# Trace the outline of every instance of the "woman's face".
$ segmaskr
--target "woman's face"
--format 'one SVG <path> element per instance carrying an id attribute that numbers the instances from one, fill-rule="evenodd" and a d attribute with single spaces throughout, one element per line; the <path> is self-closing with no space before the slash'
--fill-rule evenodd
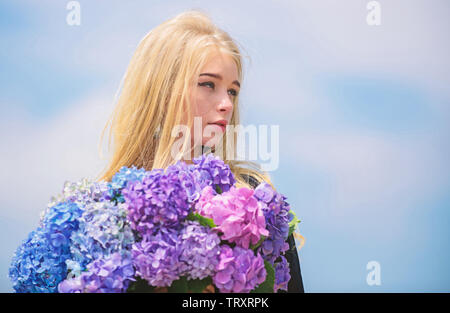
<path id="1" fill-rule="evenodd" d="M 200 75 L 196 78 L 197 80 L 194 92 L 191 92 L 191 102 L 193 106 L 194 120 L 194 124 L 191 130 L 191 138 L 192 146 L 194 146 L 194 132 L 201 130 L 202 136 L 201 145 L 213 147 L 225 132 L 226 125 L 229 124 L 233 113 L 233 101 L 240 89 L 240 83 L 238 80 L 238 72 L 237 67 L 232 58 L 224 54 L 218 53 L 213 55 L 200 71 Z M 201 129 L 199 124 L 201 119 Z M 195 122 L 197 118 L 197 127 Z"/>

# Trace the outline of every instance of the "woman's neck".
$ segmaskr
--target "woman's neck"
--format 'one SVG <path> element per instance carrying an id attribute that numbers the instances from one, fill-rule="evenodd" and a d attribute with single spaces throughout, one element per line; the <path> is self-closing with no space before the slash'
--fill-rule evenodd
<path id="1" fill-rule="evenodd" d="M 212 151 L 211 147 L 206 146 L 202 145 L 201 148 L 202 149 L 197 149 L 199 151 L 195 151 L 197 150 L 195 149 L 192 149 L 191 153 L 191 157 L 190 159 L 182 160 L 186 163 L 189 164 L 193 164 L 193 159 L 198 157 L 203 154 L 207 154 L 211 152 Z"/>

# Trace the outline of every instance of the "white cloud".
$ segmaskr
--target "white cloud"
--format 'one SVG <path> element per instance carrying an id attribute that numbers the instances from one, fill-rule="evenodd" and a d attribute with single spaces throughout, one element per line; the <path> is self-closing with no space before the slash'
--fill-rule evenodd
<path id="1" fill-rule="evenodd" d="M 445 157 L 437 139 L 429 135 L 423 135 L 417 134 L 410 137 L 402 137 L 393 135 L 349 132 L 344 131 L 326 132 L 308 132 L 304 131 L 286 140 L 291 143 L 284 147 L 287 157 L 329 174 L 335 188 L 331 201 L 330 213 L 337 215 L 362 215 L 366 214 L 365 210 L 377 207 L 382 211 L 386 210 L 393 214 L 403 214 L 405 209 L 412 207 L 418 202 L 444 190 L 445 185 L 449 183 L 449 177 L 446 167 Z"/>
<path id="2" fill-rule="evenodd" d="M 282 5 L 288 14 L 297 17 L 290 19 L 291 27 L 288 32 L 294 45 L 298 44 L 298 53 L 305 57 L 309 68 L 314 71 L 337 72 L 370 72 L 390 74 L 403 79 L 413 79 L 434 88 L 442 88 L 447 84 L 450 77 L 448 56 L 450 52 L 450 46 L 446 30 L 450 25 L 448 18 L 448 1 L 434 1 L 433 4 L 417 0 L 379 1 L 381 5 L 381 26 L 368 26 L 366 22 L 367 10 L 366 5 L 368 1 L 352 0 L 344 3 L 330 0 L 314 1 L 306 1 L 280 0 L 278 4 Z"/>
<path id="3" fill-rule="evenodd" d="M 0 161 L 3 179 L 0 184 L 2 203 L 1 215 L 6 218 L 30 220 L 38 221 L 39 212 L 44 209 L 51 196 L 58 194 L 62 189 L 65 180 L 75 181 L 84 177 L 95 179 L 106 164 L 106 160 L 99 159 L 98 146 L 101 132 L 113 108 L 113 90 L 106 89 L 81 99 L 68 107 L 61 115 L 42 123 L 16 108 L 15 112 L 3 118 L 1 128 L 0 139 L 4 146 Z"/>

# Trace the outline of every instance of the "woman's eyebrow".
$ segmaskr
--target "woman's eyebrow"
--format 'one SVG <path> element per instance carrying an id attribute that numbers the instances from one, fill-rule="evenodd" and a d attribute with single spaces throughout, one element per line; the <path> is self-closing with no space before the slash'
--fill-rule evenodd
<path id="1" fill-rule="evenodd" d="M 210 76 L 216 78 L 220 80 L 222 80 L 222 76 L 218 74 L 210 73 L 203 73 L 198 76 Z M 234 84 L 238 86 L 240 89 L 240 85 L 239 81 L 236 80 L 231 83 Z"/>

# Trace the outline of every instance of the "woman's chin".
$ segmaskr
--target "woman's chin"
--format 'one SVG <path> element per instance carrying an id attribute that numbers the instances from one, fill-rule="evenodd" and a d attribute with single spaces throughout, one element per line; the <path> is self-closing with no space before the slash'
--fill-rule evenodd
<path id="1" fill-rule="evenodd" d="M 221 136 L 220 138 L 214 137 L 208 138 L 204 138 L 202 142 L 203 142 L 202 145 L 206 147 L 214 148 L 215 147 L 221 142 L 223 137 Z"/>

